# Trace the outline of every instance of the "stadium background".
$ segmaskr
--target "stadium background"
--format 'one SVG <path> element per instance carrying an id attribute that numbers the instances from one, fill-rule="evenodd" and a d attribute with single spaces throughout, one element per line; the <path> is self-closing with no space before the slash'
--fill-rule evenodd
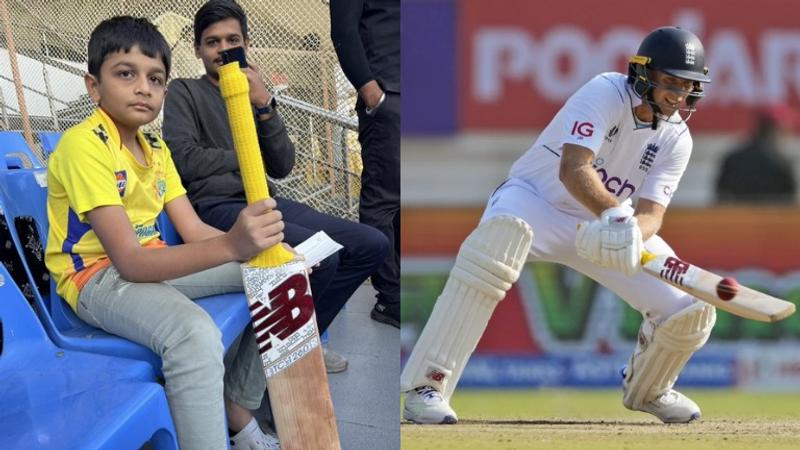
<path id="1" fill-rule="evenodd" d="M 549 4 L 520 0 L 458 0 L 440 1 L 402 0 L 403 33 L 402 250 L 403 326 L 401 336 L 404 358 L 410 351 L 443 285 L 460 243 L 476 224 L 487 196 L 505 177 L 512 162 L 525 151 L 569 95 L 595 74 L 607 70 L 625 71 L 626 61 L 649 30 L 668 24 L 684 26 L 702 37 L 713 82 L 689 123 L 695 141 L 691 163 L 674 198 L 661 233 L 682 257 L 709 270 L 737 277 L 741 283 L 800 303 L 800 242 L 794 236 L 800 222 L 797 206 L 722 206 L 715 203 L 714 187 L 723 156 L 748 137 L 758 112 L 780 102 L 797 109 L 800 90 L 800 36 L 791 1 L 695 1 L 647 2 L 623 0 L 608 4 L 586 0 Z M 619 371 L 632 349 L 641 317 L 615 295 L 575 272 L 549 264 L 528 264 L 518 283 L 499 306 L 461 381 L 463 387 L 515 387 L 546 386 L 619 387 Z M 709 343 L 691 360 L 678 385 L 797 390 L 800 385 L 800 316 L 796 315 L 774 326 L 750 321 L 721 312 Z M 800 143 L 796 129 L 782 141 L 796 172 L 800 167 Z"/>

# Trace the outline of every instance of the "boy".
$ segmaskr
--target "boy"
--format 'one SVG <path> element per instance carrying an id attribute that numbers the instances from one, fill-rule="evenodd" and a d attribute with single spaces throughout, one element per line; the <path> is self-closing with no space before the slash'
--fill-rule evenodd
<path id="1" fill-rule="evenodd" d="M 516 280 L 526 259 L 561 263 L 583 273 L 615 292 L 643 315 L 638 342 L 623 374 L 623 404 L 629 409 L 650 413 L 666 423 L 684 423 L 699 419 L 701 410 L 691 399 L 672 388 L 687 359 L 707 341 L 715 321 L 715 308 L 638 270 L 643 247 L 656 254 L 675 254 L 656 233 L 689 159 L 693 143 L 685 122 L 703 93 L 703 83 L 709 83 L 702 42 L 691 32 L 673 26 L 656 29 L 643 40 L 636 56 L 631 57 L 628 74 L 604 73 L 596 76 L 571 97 L 530 148 L 511 168 L 510 177 L 492 194 L 479 226 L 463 243 L 445 287 L 401 375 L 401 389 L 407 392 L 403 417 L 417 423 L 457 423 L 457 416 L 449 405 L 451 394 L 495 307 Z M 635 211 L 629 204 L 634 192 L 638 198 Z"/>
<path id="2" fill-rule="evenodd" d="M 158 136 L 138 130 L 158 115 L 164 98 L 170 67 L 170 50 L 163 37 L 148 20 L 126 16 L 105 20 L 92 31 L 88 47 L 88 72 L 85 76 L 86 89 L 98 107 L 89 118 L 65 132 L 48 164 L 48 216 L 51 223 L 45 260 L 57 283 L 57 290 L 82 319 L 96 327 L 146 346 L 161 356 L 167 394 L 181 449 L 226 449 L 227 437 L 224 410 L 233 433 L 232 448 L 262 449 L 279 448 L 273 437 L 271 443 L 240 403 L 260 401 L 266 384 L 251 327 L 244 332 L 230 371 L 224 374 L 222 337 L 211 318 L 190 299 L 219 293 L 243 291 L 238 261 L 244 261 L 283 240 L 283 222 L 273 199 L 255 203 L 244 209 L 228 234 L 200 222 L 185 194 L 166 145 Z M 186 244 L 168 248 L 160 239 L 154 221 L 163 208 Z"/>

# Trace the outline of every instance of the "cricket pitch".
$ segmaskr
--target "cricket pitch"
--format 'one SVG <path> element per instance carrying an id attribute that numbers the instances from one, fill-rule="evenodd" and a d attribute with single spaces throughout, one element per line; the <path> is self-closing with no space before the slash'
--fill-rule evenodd
<path id="1" fill-rule="evenodd" d="M 800 393 L 756 393 L 727 390 L 682 390 L 699 404 L 703 412 L 701 421 L 689 424 L 665 425 L 649 414 L 626 410 L 621 403 L 621 390 L 560 390 L 533 389 L 529 390 L 470 390 L 458 391 L 452 400 L 460 421 L 457 425 L 424 426 L 404 423 L 401 428 L 402 450 L 441 450 L 538 449 L 567 450 L 578 449 L 601 450 L 611 449 L 684 450 L 749 450 L 753 449 L 784 450 L 800 448 Z"/>

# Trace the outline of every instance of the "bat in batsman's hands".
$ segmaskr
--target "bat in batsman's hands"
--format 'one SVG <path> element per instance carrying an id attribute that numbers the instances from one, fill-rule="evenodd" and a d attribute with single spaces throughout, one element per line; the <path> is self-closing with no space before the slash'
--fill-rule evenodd
<path id="1" fill-rule="evenodd" d="M 631 209 L 625 206 L 606 209 L 601 215 L 600 219 L 590 222 L 584 222 L 578 225 L 575 244 L 578 255 L 594 263 L 620 271 L 629 276 L 636 274 L 641 268 L 641 255 L 644 248 L 641 231 Z"/>
<path id="2" fill-rule="evenodd" d="M 237 261 L 246 261 L 255 256 L 263 250 L 282 242 L 284 237 L 283 231 L 284 225 L 281 212 L 275 209 L 276 203 L 273 198 L 252 203 L 242 210 L 232 228 L 225 236 L 230 250 Z"/>

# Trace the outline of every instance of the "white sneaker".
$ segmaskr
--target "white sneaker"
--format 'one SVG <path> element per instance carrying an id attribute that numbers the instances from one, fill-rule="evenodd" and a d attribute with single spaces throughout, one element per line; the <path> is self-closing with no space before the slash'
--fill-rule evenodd
<path id="1" fill-rule="evenodd" d="M 457 423 L 458 419 L 456 414 L 437 390 L 429 386 L 423 386 L 406 392 L 406 396 L 404 406 L 403 417 L 408 421 L 419 424 L 453 424 Z"/>
<path id="2" fill-rule="evenodd" d="M 701 416 L 701 411 L 698 405 L 688 397 L 673 389 L 670 389 L 665 392 L 654 399 L 637 408 L 625 401 L 625 397 L 623 395 L 623 404 L 627 409 L 643 411 L 653 415 L 657 417 L 665 423 L 688 423 L 694 421 L 699 420 Z M 627 388 L 628 384 L 625 380 L 627 366 L 624 366 L 621 371 L 623 379 L 623 393 Z"/>
<path id="3" fill-rule="evenodd" d="M 348 367 L 348 361 L 345 357 L 338 353 L 323 346 L 323 353 L 324 361 L 327 373 L 339 373 L 345 371 Z"/>
<path id="4" fill-rule="evenodd" d="M 231 450 L 280 450 L 279 440 L 274 436 L 270 434 L 266 434 L 262 432 L 254 417 L 246 427 L 230 438 L 230 446 Z"/>
<path id="5" fill-rule="evenodd" d="M 688 423 L 700 419 L 701 413 L 699 406 L 688 397 L 677 391 L 671 389 L 666 392 L 655 399 L 643 405 L 638 410 L 649 413 L 657 417 L 665 423 Z M 629 409 L 635 409 L 628 405 L 624 405 Z"/>

